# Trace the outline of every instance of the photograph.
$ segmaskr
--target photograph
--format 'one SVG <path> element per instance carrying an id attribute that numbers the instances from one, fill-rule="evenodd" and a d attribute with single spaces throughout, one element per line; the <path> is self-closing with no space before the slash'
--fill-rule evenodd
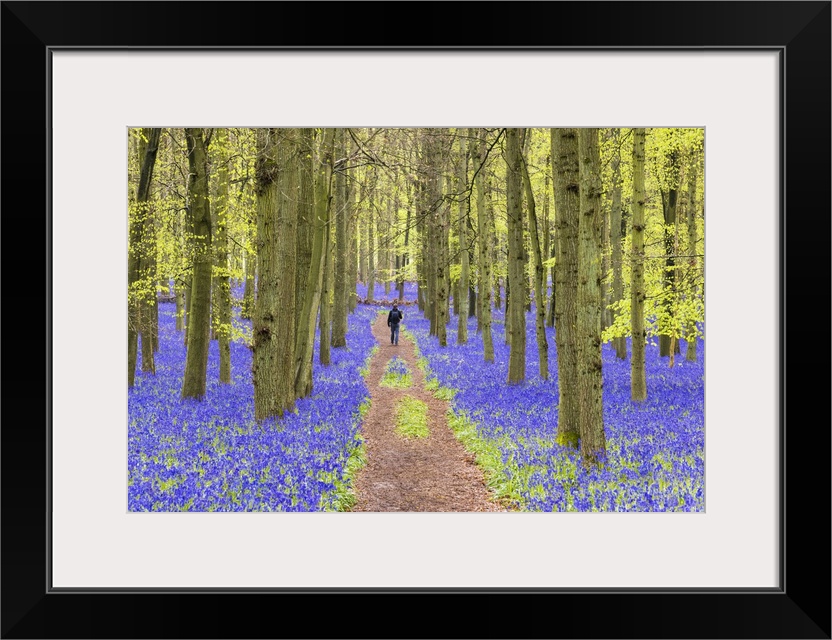
<path id="1" fill-rule="evenodd" d="M 810 320 L 827 317 L 828 299 L 811 293 L 829 277 L 832 1 L 463 3 L 378 5 L 259 2 L 2 2 L 3 179 L 7 320 L 5 350 L 0 638 L 317 638 L 366 637 L 832 639 L 829 563 L 830 413 Z M 377 630 L 360 618 L 378 606 L 404 623 Z"/>
<path id="2" fill-rule="evenodd" d="M 577 127 L 573 128 L 145 128 L 128 129 L 128 436 L 126 492 L 130 511 L 581 512 L 705 512 L 705 435 L 704 128 Z"/>

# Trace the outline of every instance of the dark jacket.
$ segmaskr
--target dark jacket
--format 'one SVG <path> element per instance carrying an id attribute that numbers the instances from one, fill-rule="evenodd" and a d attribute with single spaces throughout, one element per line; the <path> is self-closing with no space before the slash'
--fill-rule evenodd
<path id="1" fill-rule="evenodd" d="M 403 314 L 400 309 L 394 308 L 389 312 L 388 317 L 388 327 L 392 324 L 398 324 L 403 317 Z"/>

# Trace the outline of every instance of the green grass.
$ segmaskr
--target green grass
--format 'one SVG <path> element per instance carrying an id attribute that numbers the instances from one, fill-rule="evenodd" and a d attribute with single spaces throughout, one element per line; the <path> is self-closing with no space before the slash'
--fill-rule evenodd
<path id="1" fill-rule="evenodd" d="M 453 409 L 449 409 L 447 413 L 448 424 L 455 436 L 462 444 L 466 450 L 474 454 L 476 463 L 483 471 L 485 481 L 495 498 L 514 508 L 519 504 L 520 490 L 516 480 L 516 475 L 512 476 L 506 473 L 506 466 L 503 460 L 499 441 L 486 439 L 479 436 L 476 424 L 466 414 L 457 414 Z M 514 472 L 519 471 L 514 464 Z"/>
<path id="2" fill-rule="evenodd" d="M 396 432 L 406 438 L 416 439 L 429 437 L 430 433 L 427 423 L 427 404 L 411 396 L 405 396 L 397 403 L 396 410 Z"/>
<path id="3" fill-rule="evenodd" d="M 412 375 L 404 360 L 397 357 L 389 359 L 385 372 L 380 381 L 380 386 L 400 389 L 412 387 Z M 403 365 L 407 369 L 406 373 L 398 373 L 390 370 L 397 365 Z"/>

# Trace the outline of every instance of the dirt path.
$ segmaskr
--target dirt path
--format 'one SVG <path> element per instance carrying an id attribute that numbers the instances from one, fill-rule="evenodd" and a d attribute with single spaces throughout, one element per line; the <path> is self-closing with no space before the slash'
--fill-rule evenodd
<path id="1" fill-rule="evenodd" d="M 385 314 L 379 316 L 372 328 L 380 349 L 371 360 L 367 382 L 371 399 L 371 406 L 363 421 L 362 430 L 366 445 L 367 465 L 358 472 L 355 483 L 357 501 L 352 510 L 360 512 L 478 512 L 507 510 L 491 500 L 480 469 L 449 428 L 445 414 L 449 403 L 434 397 L 424 386 L 424 375 L 418 367 L 413 343 L 401 333 L 398 345 L 391 345 Z M 395 432 L 396 403 L 406 394 L 423 401 L 428 407 L 429 437 L 408 439 Z M 412 386 L 405 389 L 392 389 L 378 385 L 389 362 L 395 355 L 405 360 L 412 375 Z"/>

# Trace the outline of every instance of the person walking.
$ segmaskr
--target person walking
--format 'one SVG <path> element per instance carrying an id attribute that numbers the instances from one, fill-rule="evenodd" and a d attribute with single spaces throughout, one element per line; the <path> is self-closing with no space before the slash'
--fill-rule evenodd
<path id="1" fill-rule="evenodd" d="M 388 319 L 387 323 L 391 330 L 391 344 L 398 345 L 399 327 L 400 322 L 403 318 L 403 314 L 394 301 L 391 311 L 388 313 Z"/>

